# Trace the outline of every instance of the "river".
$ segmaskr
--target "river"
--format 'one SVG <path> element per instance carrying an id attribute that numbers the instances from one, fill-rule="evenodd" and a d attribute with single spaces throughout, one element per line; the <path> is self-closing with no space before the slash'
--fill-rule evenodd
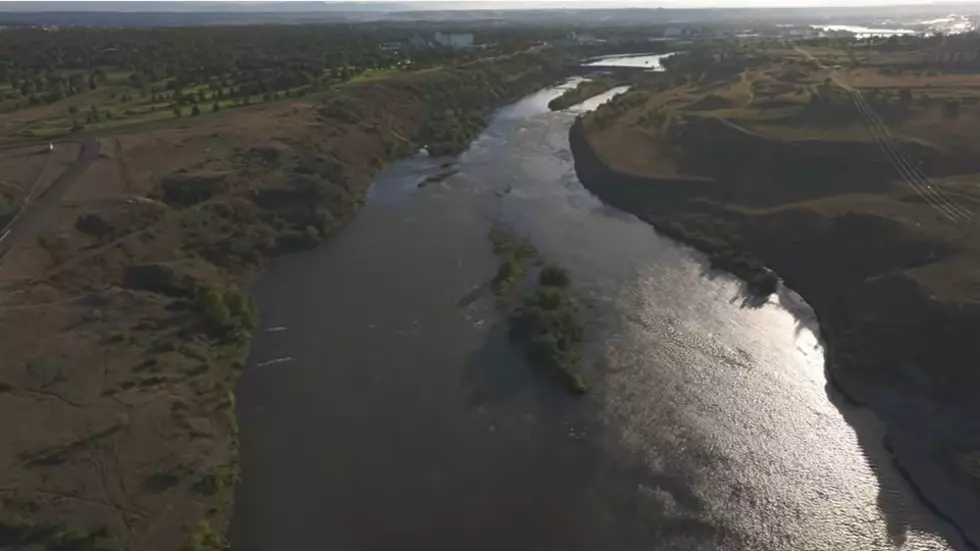
<path id="1" fill-rule="evenodd" d="M 641 54 L 623 55 L 617 54 L 599 57 L 589 61 L 585 65 L 586 67 L 603 68 L 640 68 L 652 71 L 663 71 L 662 60 L 674 54 L 668 53 L 665 54 Z"/>
<path id="2" fill-rule="evenodd" d="M 809 307 L 786 289 L 761 306 L 747 301 L 739 281 L 708 269 L 702 255 L 658 236 L 648 225 L 595 199 L 576 180 L 567 134 L 576 114 L 623 90 L 617 89 L 566 112 L 550 113 L 546 106 L 564 87 L 539 92 L 499 111 L 487 129 L 456 162 L 459 172 L 445 181 L 418 187 L 447 160 L 420 157 L 395 163 L 379 175 L 358 218 L 316 250 L 279 259 L 266 271 L 254 290 L 262 311 L 261 324 L 238 394 L 242 470 L 231 533 L 237 551 L 441 549 L 686 550 L 940 550 L 960 548 L 955 535 L 920 505 L 881 447 L 881 430 L 871 413 L 847 407 L 826 385 L 822 350 Z M 499 223 L 528 238 L 544 257 L 568 268 L 588 323 L 582 372 L 593 391 L 575 400 L 529 369 L 511 345 L 487 284 L 497 268 L 486 231 Z"/>

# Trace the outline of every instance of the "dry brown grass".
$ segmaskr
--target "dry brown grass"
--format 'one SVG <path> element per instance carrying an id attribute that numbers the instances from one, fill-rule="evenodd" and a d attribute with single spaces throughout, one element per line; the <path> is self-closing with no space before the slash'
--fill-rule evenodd
<path id="1" fill-rule="evenodd" d="M 899 75 L 887 75 L 873 68 L 864 68 L 845 70 L 839 72 L 841 77 L 854 87 L 861 88 L 878 88 L 894 90 L 903 88 L 916 89 L 929 89 L 939 93 L 944 89 L 950 88 L 971 90 L 980 96 L 980 74 L 931 72 L 924 70 L 906 71 Z"/>
<path id="2" fill-rule="evenodd" d="M 40 152 L 38 147 L 32 147 L 4 151 L 0 152 L 0 197 L 7 197 L 12 202 L 20 202 L 30 191 L 41 176 L 51 160 L 48 154 Z"/>
<path id="3" fill-rule="evenodd" d="M 787 67 L 779 60 L 771 66 L 745 71 L 737 81 L 697 93 L 686 87 L 655 94 L 649 101 L 629 104 L 628 95 L 623 97 L 615 117 L 593 116 L 586 120 L 587 137 L 594 150 L 606 164 L 625 174 L 656 179 L 675 179 L 686 175 L 676 162 L 677 146 L 668 136 L 673 117 L 713 117 L 728 121 L 731 129 L 741 128 L 753 138 L 805 149 L 818 148 L 825 156 L 863 151 L 888 166 L 869 125 L 854 111 L 853 116 L 832 118 L 805 115 L 811 95 L 794 93 L 806 80 L 818 80 L 828 71 L 811 71 L 809 77 L 788 82 L 778 80 Z M 789 199 L 764 206 L 728 206 L 737 212 L 763 217 L 803 208 L 833 220 L 848 214 L 863 213 L 898 221 L 914 235 L 947 243 L 954 251 L 947 261 L 912 271 L 908 274 L 942 301 L 980 295 L 980 244 L 975 239 L 980 216 L 952 224 L 927 202 L 894 171 L 889 184 L 877 193 L 868 193 L 859 187 L 850 192 L 838 186 L 823 194 L 817 193 L 805 199 Z M 939 104 L 923 105 L 915 103 L 899 116 L 880 107 L 894 137 L 907 156 L 917 151 L 933 156 L 934 169 L 949 171 L 956 159 L 967 160 L 980 156 L 980 145 L 972 138 L 980 133 L 980 106 L 963 105 L 957 118 L 943 117 Z M 934 94 L 970 94 L 980 97 L 980 75 L 945 75 L 936 79 L 911 75 L 881 75 L 875 69 L 863 68 L 856 71 L 840 71 L 842 79 L 866 90 L 871 87 L 895 90 L 901 86 L 920 87 Z M 935 175 L 929 181 L 957 203 L 980 215 L 980 173 L 968 173 Z M 711 110 L 685 111 L 685 105 L 700 101 L 709 93 L 739 104 Z M 772 109 L 758 109 L 761 95 L 795 104 Z M 668 123 L 658 125 L 650 123 L 651 113 L 666 112 Z M 750 172 L 758 168 L 748 161 L 740 169 Z M 834 52 L 828 50 L 814 53 L 833 58 Z M 787 57 L 799 58 L 797 53 L 784 52 Z M 787 181 L 777 185 L 793 186 L 795 182 Z"/>
<path id="4" fill-rule="evenodd" d="M 488 109 L 540 88 L 563 74 L 557 62 L 543 69 L 540 56 L 514 56 L 492 63 L 344 86 L 318 98 L 278 102 L 163 123 L 146 123 L 100 134 L 102 154 L 75 183 L 41 230 L 8 253 L 0 267 L 0 418 L 0 445 L 7 453 L 0 464 L 1 524 L 36 528 L 48 524 L 92 531 L 104 525 L 115 549 L 181 550 L 203 518 L 223 537 L 230 495 L 201 495 L 192 488 L 193 477 L 217 469 L 234 474 L 236 449 L 232 392 L 247 349 L 246 331 L 214 334 L 194 297 L 149 290 L 127 277 L 135 266 L 179 269 L 179 282 L 191 281 L 188 295 L 247 281 L 269 258 L 300 246 L 310 246 L 355 214 L 374 173 L 427 130 L 432 110 L 463 104 L 474 110 Z M 19 178 L 28 181 L 39 167 L 31 166 Z M 22 508 L 7 508 L 15 492 Z M 164 192 L 168 184 L 178 183 L 176 195 Z"/>

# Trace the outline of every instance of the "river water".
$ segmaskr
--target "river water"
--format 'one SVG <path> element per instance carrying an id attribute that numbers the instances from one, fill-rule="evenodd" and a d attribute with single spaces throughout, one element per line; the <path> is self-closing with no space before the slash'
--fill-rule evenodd
<path id="1" fill-rule="evenodd" d="M 666 54 L 650 54 L 616 55 L 604 56 L 591 60 L 585 64 L 586 67 L 607 68 L 640 68 L 655 71 L 663 71 L 662 60 L 674 54 L 668 53 Z"/>
<path id="2" fill-rule="evenodd" d="M 787 290 L 761 305 L 747 301 L 738 280 L 709 270 L 700 254 L 658 236 L 649 226 L 596 200 L 577 181 L 566 135 L 575 115 L 623 90 L 614 90 L 567 112 L 550 113 L 546 106 L 563 88 L 541 91 L 498 112 L 487 129 L 456 162 L 459 173 L 442 182 L 418 186 L 447 159 L 416 158 L 393 164 L 379 176 L 359 217 L 318 249 L 282 259 L 269 268 L 256 287 L 263 323 L 238 392 L 243 481 L 238 488 L 231 537 L 238 551 L 442 549 L 681 550 L 939 550 L 960 547 L 953 533 L 921 507 L 881 447 L 881 431 L 871 414 L 846 407 L 826 386 L 822 352 L 811 311 Z M 530 239 L 544 257 L 568 268 L 588 326 L 582 373 L 593 389 L 584 399 L 571 398 L 528 368 L 510 344 L 487 284 L 497 268 L 486 233 L 496 223 Z"/>

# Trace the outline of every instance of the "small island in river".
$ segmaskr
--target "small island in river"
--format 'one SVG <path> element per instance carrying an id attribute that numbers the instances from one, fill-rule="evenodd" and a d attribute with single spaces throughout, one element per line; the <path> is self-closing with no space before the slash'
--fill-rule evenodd
<path id="1" fill-rule="evenodd" d="M 608 77 L 598 77 L 593 79 L 584 80 L 558 97 L 551 100 L 548 104 L 549 109 L 556 111 L 560 111 L 581 103 L 588 99 L 603 93 L 613 88 L 619 84 L 618 81 Z"/>
<path id="2" fill-rule="evenodd" d="M 493 228 L 490 233 L 493 249 L 500 260 L 498 272 L 492 282 L 493 291 L 498 297 L 498 305 L 507 312 L 512 340 L 524 348 L 525 355 L 531 366 L 541 370 L 563 387 L 575 394 L 585 394 L 589 387 L 576 372 L 580 357 L 579 347 L 583 336 L 583 324 L 575 301 L 570 292 L 570 276 L 566 270 L 555 264 L 544 264 L 537 272 L 537 283 L 532 291 L 522 293 L 521 284 L 528 271 L 528 262 L 540 263 L 535 248 L 527 242 L 500 228 Z"/>

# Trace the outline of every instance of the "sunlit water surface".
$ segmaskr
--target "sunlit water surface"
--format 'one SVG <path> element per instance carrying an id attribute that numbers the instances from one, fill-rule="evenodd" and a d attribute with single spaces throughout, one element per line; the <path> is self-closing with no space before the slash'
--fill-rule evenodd
<path id="1" fill-rule="evenodd" d="M 239 395 L 244 480 L 237 493 L 233 538 L 236 549 L 530 549 L 947 550 L 945 527 L 925 512 L 890 466 L 875 419 L 866 412 L 839 407 L 825 385 L 823 353 L 808 306 L 787 290 L 762 305 L 749 304 L 738 281 L 707 269 L 701 255 L 658 236 L 647 224 L 599 202 L 577 182 L 567 132 L 576 115 L 625 90 L 617 89 L 566 112 L 550 112 L 545 105 L 573 82 L 526 98 L 502 110 L 458 162 L 458 173 L 443 182 L 418 186 L 447 159 L 417 158 L 395 163 L 379 175 L 365 208 L 354 222 L 316 251 L 276 262 L 257 287 L 266 330 L 258 334 Z M 593 389 L 586 399 L 573 400 L 527 368 L 507 340 L 505 327 L 486 284 L 497 268 L 485 234 L 498 223 L 529 239 L 545 258 L 568 268 L 588 326 L 582 373 Z"/>

